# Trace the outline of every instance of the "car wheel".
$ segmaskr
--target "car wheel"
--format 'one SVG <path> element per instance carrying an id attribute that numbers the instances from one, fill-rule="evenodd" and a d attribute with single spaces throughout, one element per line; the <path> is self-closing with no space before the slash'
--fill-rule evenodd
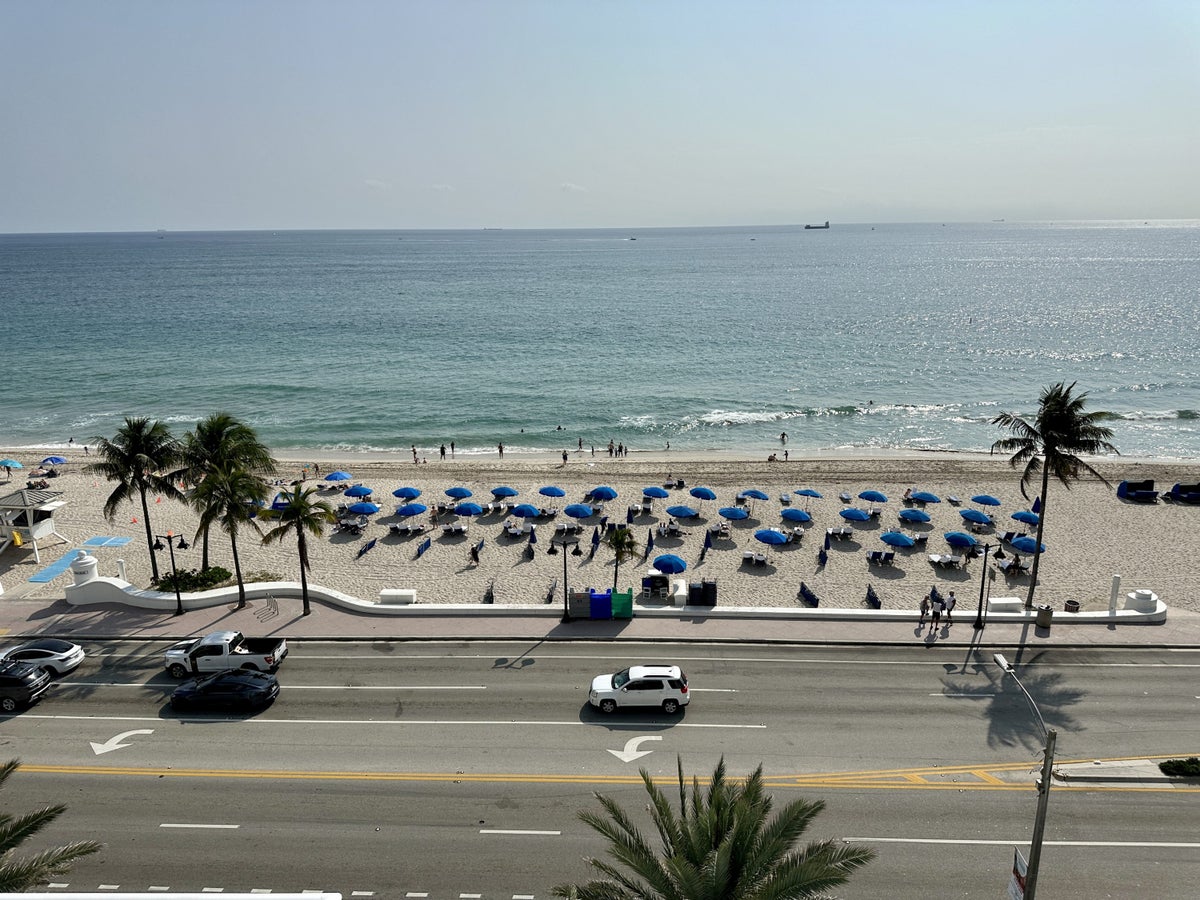
<path id="1" fill-rule="evenodd" d="M 665 713 L 669 714 L 673 714 L 677 712 L 679 707 L 678 701 L 674 699 L 668 699 L 663 701 L 662 707 Z"/>
<path id="2" fill-rule="evenodd" d="M 183 665 L 179 663 L 174 663 L 168 669 L 168 673 L 175 678 L 184 678 L 188 673 L 188 669 Z"/>
<path id="3" fill-rule="evenodd" d="M 617 705 L 615 701 L 611 699 L 604 699 L 599 705 L 601 712 L 608 714 L 614 712 Z"/>
<path id="4" fill-rule="evenodd" d="M 15 712 L 18 708 L 18 703 L 13 697 L 4 697 L 0 699 L 0 711 L 7 713 Z"/>

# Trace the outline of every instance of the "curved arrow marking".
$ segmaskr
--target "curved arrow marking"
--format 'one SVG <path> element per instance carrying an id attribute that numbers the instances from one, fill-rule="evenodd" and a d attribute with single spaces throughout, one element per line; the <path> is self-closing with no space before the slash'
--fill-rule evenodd
<path id="1" fill-rule="evenodd" d="M 134 735 L 148 735 L 153 734 L 153 729 L 136 729 L 121 733 L 111 738 L 104 743 L 90 742 L 90 745 L 96 755 L 100 755 L 109 752 L 132 745 L 120 742 Z"/>
<path id="2" fill-rule="evenodd" d="M 638 750 L 640 744 L 647 741 L 662 741 L 661 736 L 639 736 L 629 739 L 626 743 L 623 750 L 616 750 L 608 749 L 608 752 L 612 754 L 620 760 L 624 762 L 630 762 L 653 752 L 652 750 Z"/>

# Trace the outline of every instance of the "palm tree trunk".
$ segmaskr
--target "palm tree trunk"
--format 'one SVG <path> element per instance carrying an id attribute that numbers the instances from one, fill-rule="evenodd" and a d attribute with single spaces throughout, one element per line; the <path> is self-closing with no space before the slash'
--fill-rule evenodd
<path id="1" fill-rule="evenodd" d="M 619 554 L 614 557 L 614 577 L 612 590 L 613 594 L 617 592 L 617 587 L 619 572 L 620 558 Z"/>
<path id="2" fill-rule="evenodd" d="M 231 531 L 230 536 L 233 561 L 238 588 L 238 608 L 241 609 L 246 606 L 246 596 L 244 584 L 240 567 L 240 563 L 235 534 Z"/>
<path id="3" fill-rule="evenodd" d="M 302 601 L 303 615 L 308 616 L 311 612 L 308 593 L 306 573 L 307 565 L 307 557 L 305 541 L 302 531 L 298 531 L 298 543 L 301 563 L 300 568 L 302 595 Z"/>
<path id="4" fill-rule="evenodd" d="M 139 492 L 143 515 L 143 521 L 146 535 L 147 545 L 149 551 L 152 568 L 152 576 L 154 583 L 159 580 L 159 572 L 157 564 L 157 558 L 153 546 L 153 536 L 150 523 L 148 505 L 144 488 L 139 488 Z"/>
<path id="5" fill-rule="evenodd" d="M 202 551 L 201 570 L 205 571 L 209 569 L 209 527 L 206 525 L 202 525 Z M 235 559 L 236 557 L 236 549 L 235 551 Z"/>
<path id="6" fill-rule="evenodd" d="M 1037 584 L 1040 561 L 1043 534 L 1047 503 L 1049 476 L 1049 466 L 1043 465 L 1042 487 L 1040 497 L 1041 502 L 1038 517 L 1038 523 L 1036 531 L 1033 561 L 1030 574 L 1030 583 L 1025 605 L 1025 610 L 1032 610 L 1034 593 Z"/>

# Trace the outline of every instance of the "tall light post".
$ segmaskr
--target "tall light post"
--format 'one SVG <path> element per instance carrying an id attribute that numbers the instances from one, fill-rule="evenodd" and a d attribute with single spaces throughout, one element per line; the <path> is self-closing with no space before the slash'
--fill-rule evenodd
<path id="1" fill-rule="evenodd" d="M 1031 696 L 1015 673 L 1014 669 L 1002 654 L 997 653 L 993 655 L 994 662 L 1006 673 L 1011 675 L 1024 695 L 1036 717 L 1045 737 L 1044 758 L 1040 780 L 1038 786 L 1039 795 L 1034 827 L 1031 841 L 1024 895 L 1025 900 L 1035 900 L 1039 868 L 1052 774 L 1056 740 L 1056 730 L 1047 728 L 1039 709 Z"/>
<path id="2" fill-rule="evenodd" d="M 563 577 L 562 581 L 563 591 L 563 614 L 561 619 L 563 623 L 571 622 L 571 618 L 569 610 L 569 592 L 567 582 L 567 548 L 573 546 L 577 547 L 580 541 L 576 538 L 564 536 L 551 538 L 547 553 L 552 554 L 558 552 L 555 547 L 561 547 L 563 559 Z"/>
<path id="3" fill-rule="evenodd" d="M 155 541 L 151 548 L 155 551 L 161 551 L 164 547 L 163 540 L 169 550 L 172 573 L 172 578 L 177 604 L 175 615 L 182 615 L 184 611 L 179 587 L 174 549 L 177 543 L 180 550 L 188 549 L 189 545 L 183 535 L 175 535 L 171 530 L 164 536 L 155 535 Z"/>
<path id="4" fill-rule="evenodd" d="M 985 543 L 983 549 L 983 561 L 981 565 L 981 576 L 979 596 L 979 601 L 976 618 L 973 626 L 976 631 L 985 629 L 984 606 L 984 601 L 986 577 L 988 572 L 986 564 L 991 545 Z"/>

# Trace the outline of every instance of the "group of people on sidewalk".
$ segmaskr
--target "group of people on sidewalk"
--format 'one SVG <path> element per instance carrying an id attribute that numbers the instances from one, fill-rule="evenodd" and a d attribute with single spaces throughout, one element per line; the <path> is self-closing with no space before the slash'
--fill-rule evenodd
<path id="1" fill-rule="evenodd" d="M 950 590 L 944 599 L 934 586 L 922 599 L 919 607 L 920 615 L 919 624 L 923 625 L 927 616 L 931 618 L 930 633 L 934 632 L 939 625 L 943 614 L 945 615 L 947 627 L 952 625 L 952 614 L 957 602 L 954 591 Z"/>

